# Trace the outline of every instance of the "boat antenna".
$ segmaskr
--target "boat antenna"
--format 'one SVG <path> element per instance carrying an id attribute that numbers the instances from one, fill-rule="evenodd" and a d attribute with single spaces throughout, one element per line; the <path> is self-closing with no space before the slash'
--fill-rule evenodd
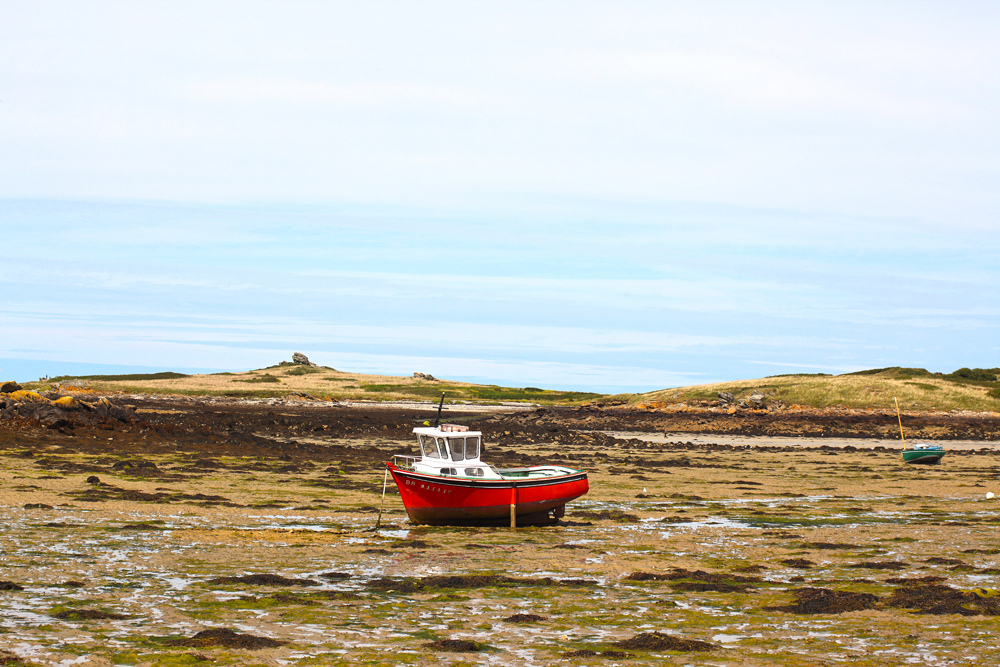
<path id="1" fill-rule="evenodd" d="M 901 437 L 902 443 L 905 450 L 905 437 L 903 433 L 903 429 L 902 425 L 898 401 L 896 397 L 894 397 L 894 402 L 895 402 Z"/>
<path id="2" fill-rule="evenodd" d="M 445 393 L 442 391 L 441 398 L 439 404 L 435 421 L 434 426 L 436 428 L 439 426 Z"/>

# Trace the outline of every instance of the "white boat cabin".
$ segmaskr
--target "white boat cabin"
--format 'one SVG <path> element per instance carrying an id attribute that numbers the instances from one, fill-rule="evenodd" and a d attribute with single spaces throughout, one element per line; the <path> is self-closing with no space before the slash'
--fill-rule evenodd
<path id="1" fill-rule="evenodd" d="M 421 454 L 420 458 L 413 457 L 411 465 L 415 471 L 436 475 L 481 479 L 501 479 L 499 472 L 481 461 L 482 445 L 482 432 L 468 430 L 467 426 L 443 424 L 438 427 L 417 427 L 412 430 L 417 436 Z"/>

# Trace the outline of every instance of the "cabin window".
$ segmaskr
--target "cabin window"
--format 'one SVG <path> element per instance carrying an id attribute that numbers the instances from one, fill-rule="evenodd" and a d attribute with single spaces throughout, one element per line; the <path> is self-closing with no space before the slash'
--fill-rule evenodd
<path id="1" fill-rule="evenodd" d="M 480 455 L 480 441 L 479 437 L 467 437 L 465 440 L 465 459 L 478 459 Z"/>
<path id="2" fill-rule="evenodd" d="M 465 468 L 465 475 L 471 477 L 483 477 L 485 472 L 480 468 Z"/>
<path id="3" fill-rule="evenodd" d="M 451 451 L 451 457 L 453 461 L 461 461 L 465 459 L 465 438 L 449 438 L 448 441 L 449 447 Z"/>
<path id="4" fill-rule="evenodd" d="M 419 438 L 423 454 L 426 458 L 445 458 L 440 452 L 438 439 L 432 436 L 420 435 Z"/>

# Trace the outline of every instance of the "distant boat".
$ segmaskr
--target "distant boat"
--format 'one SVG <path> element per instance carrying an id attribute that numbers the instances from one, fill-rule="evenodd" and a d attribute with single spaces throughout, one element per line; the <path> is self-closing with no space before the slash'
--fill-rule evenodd
<path id="1" fill-rule="evenodd" d="M 583 471 L 559 465 L 548 465 L 506 469 L 498 469 L 481 461 L 482 433 L 460 425 L 442 424 L 438 426 L 414 428 L 421 452 L 419 457 L 397 455 L 386 466 L 396 484 L 410 520 L 416 524 L 446 525 L 493 524 L 510 522 L 510 526 L 554 523 L 564 515 L 566 503 L 587 493 L 589 489 L 588 474 Z"/>
<path id="2" fill-rule="evenodd" d="M 901 416 L 897 399 L 894 397 L 899 425 L 901 438 L 904 448 L 902 452 L 902 460 L 906 463 L 922 463 L 931 464 L 939 462 L 946 452 L 942 446 L 934 445 L 915 445 L 908 449 L 906 447 L 905 438 L 901 421 Z"/>
<path id="3" fill-rule="evenodd" d="M 902 450 L 902 460 L 907 463 L 937 463 L 944 456 L 946 452 L 942 446 L 934 445 L 915 445 L 908 449 Z"/>

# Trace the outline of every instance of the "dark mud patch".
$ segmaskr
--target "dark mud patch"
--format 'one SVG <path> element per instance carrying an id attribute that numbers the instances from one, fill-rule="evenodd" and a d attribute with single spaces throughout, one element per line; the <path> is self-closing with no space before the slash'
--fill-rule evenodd
<path id="1" fill-rule="evenodd" d="M 361 554 L 389 554 L 391 553 L 388 549 L 380 548 L 370 548 L 362 551 Z"/>
<path id="2" fill-rule="evenodd" d="M 346 579 L 351 577 L 351 575 L 347 573 L 341 572 L 327 572 L 317 575 L 321 578 L 329 580 L 341 580 Z"/>
<path id="3" fill-rule="evenodd" d="M 24 589 L 22 586 L 11 581 L 0 581 L 0 591 L 23 591 Z"/>
<path id="4" fill-rule="evenodd" d="M 796 599 L 795 604 L 765 607 L 766 611 L 780 611 L 799 614 L 836 614 L 875 608 L 879 601 L 878 597 L 872 594 L 807 587 L 792 591 Z"/>
<path id="5" fill-rule="evenodd" d="M 523 623 L 538 622 L 547 620 L 547 617 L 535 614 L 526 614 L 518 613 L 503 619 L 504 622 L 513 623 Z"/>
<path id="6" fill-rule="evenodd" d="M 442 652 L 470 653 L 490 650 L 488 645 L 472 641 L 463 640 L 446 639 L 422 644 L 424 648 L 435 651 Z"/>
<path id="7" fill-rule="evenodd" d="M 54 509 L 53 506 L 43 503 L 28 503 L 23 506 L 24 509 L 38 509 L 49 510 Z"/>
<path id="8" fill-rule="evenodd" d="M 718 649 L 719 645 L 699 640 L 686 639 L 656 632 L 650 633 L 641 633 L 629 639 L 612 643 L 616 647 L 628 650 L 651 651 L 706 652 Z"/>
<path id="9" fill-rule="evenodd" d="M 938 584 L 930 584 L 921 586 L 909 586 L 897 589 L 886 602 L 886 607 L 914 610 L 922 614 L 931 614 L 935 615 L 954 614 L 965 616 L 985 615 L 992 616 L 1000 616 L 1000 599 L 993 597 L 982 597 L 971 591 L 962 591 Z"/>
<path id="10" fill-rule="evenodd" d="M 66 610 L 52 614 L 53 617 L 62 620 L 70 620 L 74 621 L 89 620 L 123 620 L 129 618 L 129 616 L 121 614 L 89 608 L 83 608 L 79 609 L 74 609 Z"/>
<path id="11" fill-rule="evenodd" d="M 891 570 L 896 571 L 902 570 L 911 567 L 909 563 L 898 561 L 867 561 L 846 566 L 855 569 Z"/>
<path id="12" fill-rule="evenodd" d="M 799 558 L 792 559 L 787 559 L 780 562 L 787 566 L 799 569 L 809 569 L 815 566 L 817 564 L 807 559 Z"/>
<path id="13" fill-rule="evenodd" d="M 288 578 L 273 574 L 255 574 L 238 577 L 220 577 L 207 581 L 208 584 L 222 585 L 241 584 L 260 586 L 316 586 L 320 583 L 312 579 L 296 578 Z"/>
<path id="14" fill-rule="evenodd" d="M 287 644 L 288 642 L 255 635 L 240 633 L 228 628 L 214 628 L 196 633 L 192 638 L 166 638 L 162 642 L 169 646 L 191 647 L 200 648 L 216 646 L 241 649 L 256 650 L 267 648 L 276 648 Z"/>

